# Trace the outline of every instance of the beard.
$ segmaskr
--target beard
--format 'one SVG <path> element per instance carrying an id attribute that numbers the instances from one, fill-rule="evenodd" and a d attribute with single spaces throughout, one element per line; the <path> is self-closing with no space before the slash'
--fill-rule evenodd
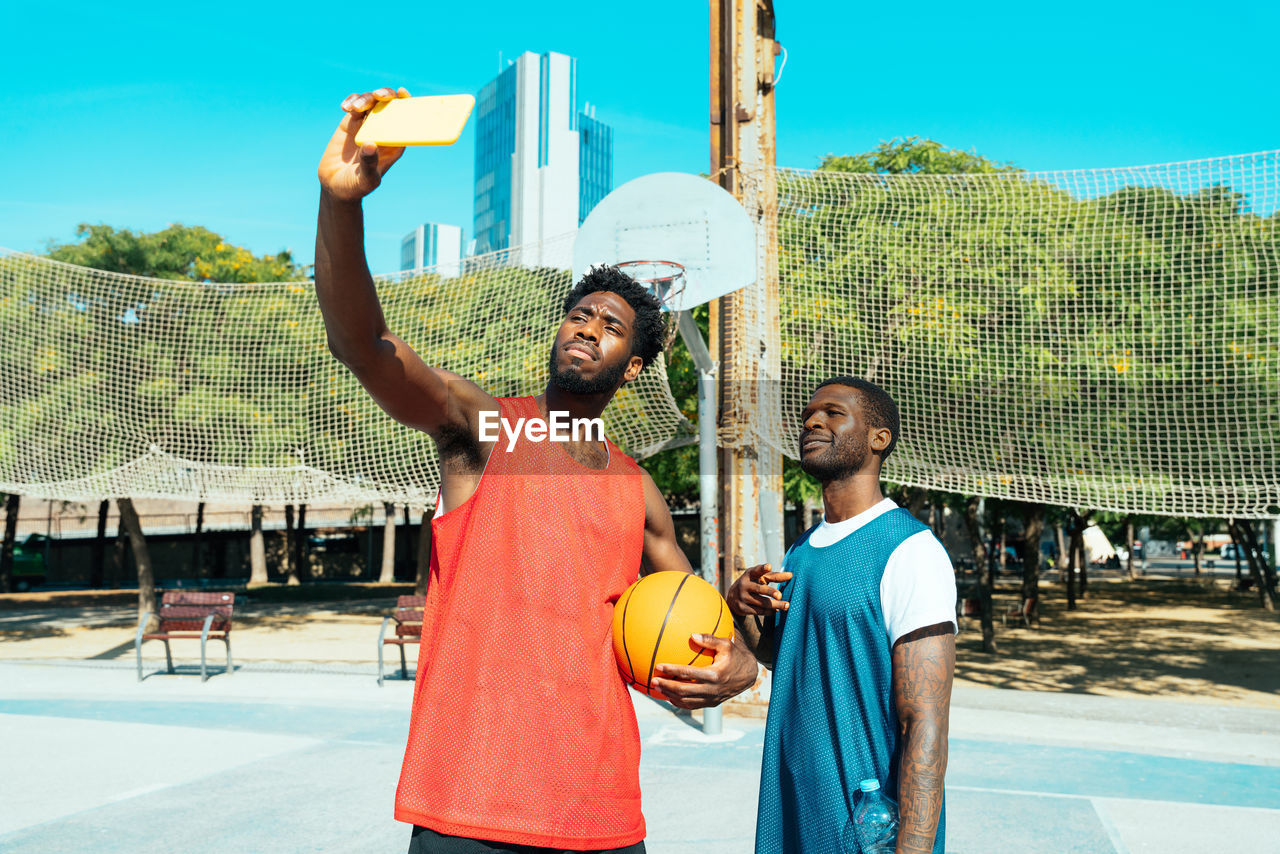
<path id="1" fill-rule="evenodd" d="M 590 379 L 585 378 L 572 366 L 557 371 L 556 363 L 557 349 L 553 347 L 549 359 L 548 367 L 551 378 L 557 387 L 566 392 L 581 395 L 591 395 L 614 391 L 618 387 L 627 367 L 625 361 L 613 366 L 603 366 L 597 375 Z"/>
<path id="2" fill-rule="evenodd" d="M 802 456 L 800 464 L 803 470 L 821 483 L 825 484 L 843 479 L 854 474 L 862 468 L 866 462 L 869 452 L 869 444 L 865 436 L 850 435 L 843 437 L 838 437 L 820 453 L 807 457 Z"/>

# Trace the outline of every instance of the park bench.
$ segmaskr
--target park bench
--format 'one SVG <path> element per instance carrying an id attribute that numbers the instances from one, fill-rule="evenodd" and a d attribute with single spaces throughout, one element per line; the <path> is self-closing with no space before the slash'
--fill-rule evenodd
<path id="1" fill-rule="evenodd" d="M 423 622 L 424 596 L 398 596 L 395 614 L 384 618 L 379 634 L 378 645 L 378 685 L 382 686 L 384 679 L 384 649 L 386 645 L 393 644 L 399 648 L 401 661 L 401 679 L 407 679 L 407 664 L 405 656 L 405 644 L 420 644 Z M 393 623 L 395 624 L 393 637 L 387 637 L 387 629 Z"/>
<path id="2" fill-rule="evenodd" d="M 1009 619 L 1021 619 L 1025 627 L 1030 627 L 1033 622 L 1039 624 L 1038 601 L 1037 597 L 1021 599 L 1021 604 L 1016 603 L 1012 604 L 1006 609 L 1001 611 L 1002 624 L 1007 625 Z"/>
<path id="3" fill-rule="evenodd" d="M 207 641 L 211 638 L 223 641 L 226 647 L 226 673 L 233 673 L 229 635 L 232 627 L 232 621 L 235 593 L 169 591 L 163 593 L 159 612 L 145 612 L 140 620 L 135 641 L 138 679 L 143 681 L 141 644 L 146 640 L 160 640 L 164 642 L 168 673 L 175 673 L 169 641 L 178 638 L 201 639 L 201 681 L 207 681 L 206 650 Z M 147 633 L 146 629 L 153 616 L 158 619 L 157 631 Z"/>

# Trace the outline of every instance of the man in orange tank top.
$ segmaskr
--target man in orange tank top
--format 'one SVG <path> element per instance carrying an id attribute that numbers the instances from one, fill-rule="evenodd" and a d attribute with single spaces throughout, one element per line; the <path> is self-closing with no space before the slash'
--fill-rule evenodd
<path id="1" fill-rule="evenodd" d="M 441 488 L 434 520 L 430 581 L 408 742 L 396 799 L 395 818 L 413 824 L 410 853 L 580 851 L 642 852 L 645 828 L 640 809 L 638 730 L 630 698 L 612 657 L 612 606 L 642 569 L 692 571 L 676 540 L 668 508 L 650 476 L 605 438 L 571 433 L 568 441 L 545 441 L 558 424 L 598 418 L 621 385 L 634 379 L 662 351 L 664 326 L 656 298 L 615 268 L 597 268 L 580 280 L 564 302 L 565 316 L 550 350 L 548 385 L 538 397 L 496 399 L 468 379 L 428 365 L 385 324 L 365 257 L 361 199 L 374 190 L 404 149 L 355 145 L 354 135 L 375 103 L 409 94 L 385 89 L 346 98 L 345 114 L 321 159 L 315 283 L 331 350 L 390 416 L 433 437 L 441 457 Z M 698 636 L 694 640 L 718 653 L 710 668 L 682 668 L 652 682 L 678 707 L 714 706 L 754 684 L 758 666 L 741 642 Z"/>

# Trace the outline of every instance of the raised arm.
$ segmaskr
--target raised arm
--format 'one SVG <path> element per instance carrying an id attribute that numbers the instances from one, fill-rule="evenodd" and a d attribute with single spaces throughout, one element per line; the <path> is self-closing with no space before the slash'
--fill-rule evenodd
<path id="1" fill-rule="evenodd" d="M 657 674 L 650 682 L 667 700 L 679 707 L 689 709 L 715 706 L 751 687 L 757 678 L 758 668 L 753 656 L 743 643 L 741 636 L 736 632 L 732 641 L 705 635 L 692 635 L 693 642 L 715 651 L 715 658 L 710 666 L 701 668 L 664 664 L 657 665 Z M 671 570 L 692 573 L 692 567 L 677 542 L 669 508 L 656 485 L 647 472 L 643 475 L 646 515 L 642 571 L 646 573 Z"/>
<path id="2" fill-rule="evenodd" d="M 355 135 L 375 103 L 409 95 L 405 89 L 386 89 L 350 96 L 341 105 L 346 113 L 325 150 L 317 170 L 321 186 L 315 258 L 315 284 L 330 349 L 334 356 L 351 370 L 377 403 L 397 421 L 430 434 L 442 447 L 457 438 L 471 438 L 465 444 L 474 451 L 479 410 L 497 410 L 496 401 L 475 384 L 444 370 L 428 367 L 408 345 L 387 328 L 365 256 L 362 199 L 379 186 L 383 176 L 405 149 L 355 144 Z"/>
<path id="3" fill-rule="evenodd" d="M 955 658 L 955 638 L 952 623 L 941 623 L 908 633 L 897 641 L 892 652 L 892 675 L 894 698 L 903 742 L 899 770 L 899 826 L 896 854 L 929 854 L 933 849 L 938 822 L 941 814 L 948 749 L 949 709 Z"/>

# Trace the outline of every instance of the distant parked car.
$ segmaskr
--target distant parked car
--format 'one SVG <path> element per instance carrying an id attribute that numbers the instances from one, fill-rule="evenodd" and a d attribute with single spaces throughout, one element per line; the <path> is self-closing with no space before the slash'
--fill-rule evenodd
<path id="1" fill-rule="evenodd" d="M 1221 548 L 1220 553 L 1220 557 L 1225 560 L 1236 560 L 1238 548 L 1235 543 L 1228 543 Z M 1264 561 L 1270 561 L 1269 550 L 1263 549 L 1263 557 Z M 1238 557 L 1244 561 L 1245 555 L 1241 552 Z"/>

